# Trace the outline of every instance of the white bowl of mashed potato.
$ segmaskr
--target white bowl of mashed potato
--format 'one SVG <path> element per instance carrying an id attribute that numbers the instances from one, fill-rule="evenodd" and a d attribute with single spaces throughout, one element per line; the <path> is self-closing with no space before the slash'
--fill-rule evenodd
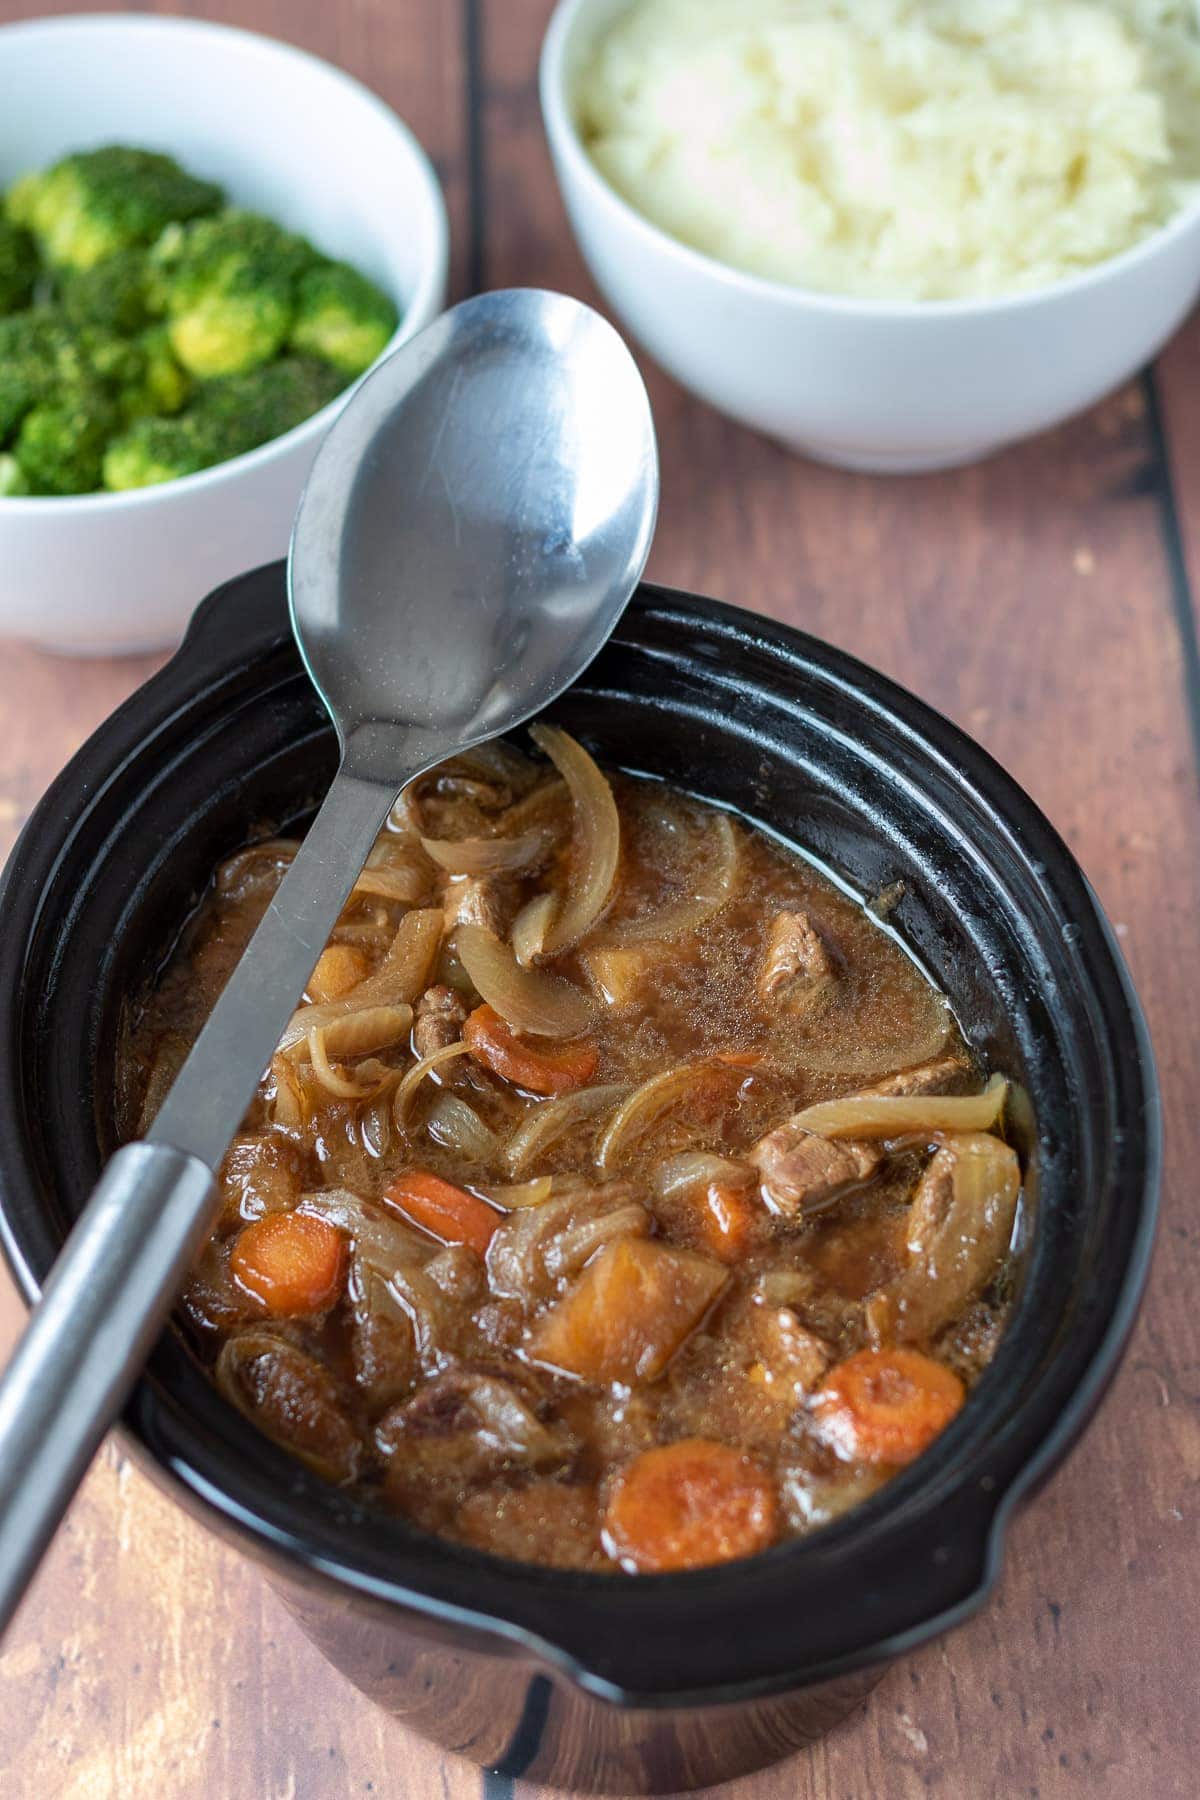
<path id="1" fill-rule="evenodd" d="M 1193 0 L 560 0 L 547 33 L 541 64 L 541 100 L 554 164 L 571 223 L 596 281 L 632 333 L 671 374 L 717 408 L 805 453 L 849 467 L 912 471 L 960 464 L 1057 423 L 1095 402 L 1153 356 L 1200 295 L 1200 26 Z"/>

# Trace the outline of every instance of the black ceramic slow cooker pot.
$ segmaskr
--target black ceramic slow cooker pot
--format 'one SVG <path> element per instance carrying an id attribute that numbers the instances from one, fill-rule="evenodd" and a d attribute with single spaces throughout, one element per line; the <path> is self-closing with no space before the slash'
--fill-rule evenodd
<path id="1" fill-rule="evenodd" d="M 1007 1518 L 1080 1432 L 1114 1369 L 1144 1283 L 1156 1206 L 1160 1129 L 1151 1055 L 1137 1003 L 1099 906 L 1066 848 L 1031 802 L 978 747 L 918 701 L 842 653 L 744 611 L 643 586 L 612 641 L 554 713 L 611 763 L 656 774 L 743 812 L 808 849 L 865 895 L 903 882 L 895 924 L 951 1002 L 985 1063 L 1013 1077 L 1032 1224 L 1015 1316 L 995 1359 L 959 1417 L 927 1454 L 856 1512 L 810 1537 L 738 1564 L 660 1577 L 586 1575 L 512 1564 L 425 1535 L 323 1482 L 263 1439 L 213 1389 L 174 1330 L 163 1334 L 122 1426 L 146 1470 L 262 1562 L 312 1637 L 353 1680 L 421 1732 L 489 1767 L 572 1788 L 663 1792 L 717 1781 L 778 1758 L 824 1731 L 862 1696 L 885 1661 L 978 1608 L 995 1578 Z M 290 641 L 281 564 L 233 581 L 204 604 L 179 655 L 94 734 L 31 817 L 4 875 L 0 945 L 0 1200 L 4 1246 L 23 1292 L 32 1298 L 114 1142 L 113 1057 L 124 1010 L 152 979 L 218 861 L 266 826 L 283 827 L 310 811 L 334 769 L 334 740 Z"/>

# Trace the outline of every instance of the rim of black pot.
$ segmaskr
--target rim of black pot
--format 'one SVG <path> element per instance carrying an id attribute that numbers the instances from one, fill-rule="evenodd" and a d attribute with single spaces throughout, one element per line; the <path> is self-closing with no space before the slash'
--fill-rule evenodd
<path id="1" fill-rule="evenodd" d="M 1066 1276 L 1039 1268 L 1036 1231 L 1024 1287 L 995 1359 L 954 1424 L 920 1461 L 843 1520 L 746 1561 L 667 1577 L 582 1574 L 513 1563 L 430 1536 L 321 1481 L 262 1437 L 223 1401 L 173 1330 L 163 1335 L 123 1417 L 135 1444 L 216 1522 L 237 1528 L 267 1559 L 394 1607 L 422 1628 L 479 1648 L 529 1654 L 604 1699 L 650 1706 L 736 1700 L 817 1681 L 904 1650 L 975 1610 L 996 1578 L 1006 1521 L 1016 1501 L 1042 1480 L 1081 1430 L 1118 1363 L 1146 1278 L 1156 1215 L 1161 1149 L 1157 1084 L 1145 1023 L 1114 938 L 1071 853 L 1029 798 L 988 755 L 948 721 L 866 665 L 810 636 L 723 604 L 645 584 L 582 689 L 603 700 L 612 656 L 666 669 L 687 644 L 714 716 L 740 709 L 752 734 L 756 708 L 795 710 L 807 695 L 844 734 L 886 726 L 890 765 L 915 786 L 966 851 L 983 830 L 993 863 L 1023 896 L 1046 1004 L 1071 1004 L 1090 1059 L 1080 1104 L 1091 1204 L 1110 1208 L 1113 1224 L 1057 1338 L 1039 1314 Z M 304 678 L 287 627 L 282 563 L 229 582 L 199 609 L 180 653 L 100 728 L 56 780 L 30 818 L 0 883 L 0 1240 L 26 1299 L 38 1293 L 62 1234 L 42 1138 L 55 1122 L 32 1116 L 27 1074 L 40 1043 L 38 996 L 27 991 L 26 962 L 39 955 L 51 973 L 82 912 L 63 897 L 82 836 L 129 780 L 170 779 L 173 757 L 235 705 L 267 708 Z M 1039 1205 L 1073 1207 L 1079 1197 L 1053 1190 L 1065 1172 L 1047 1152 Z M 82 1099 L 65 1097 L 61 1117 L 77 1131 Z"/>

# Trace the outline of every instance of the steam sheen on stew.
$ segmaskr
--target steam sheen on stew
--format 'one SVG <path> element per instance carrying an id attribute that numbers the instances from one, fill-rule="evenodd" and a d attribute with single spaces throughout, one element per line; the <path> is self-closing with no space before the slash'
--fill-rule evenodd
<path id="1" fill-rule="evenodd" d="M 427 1529 L 509 1557 L 580 1569 L 672 1570 L 733 1559 L 819 1527 L 875 1491 L 948 1425 L 993 1352 L 1006 1314 L 1020 1182 L 1017 1158 L 1002 1136 L 1006 1085 L 979 1072 L 944 1001 L 875 916 L 762 831 L 654 782 L 604 773 L 566 732 L 535 725 L 536 758 L 501 743 L 456 759 L 405 792 L 352 894 L 221 1171 L 221 1215 L 181 1299 L 186 1326 L 225 1396 L 268 1436 L 334 1483 L 352 1484 Z M 130 1038 L 122 1072 L 126 1130 L 144 1131 L 297 847 L 272 838 L 229 859 Z"/>

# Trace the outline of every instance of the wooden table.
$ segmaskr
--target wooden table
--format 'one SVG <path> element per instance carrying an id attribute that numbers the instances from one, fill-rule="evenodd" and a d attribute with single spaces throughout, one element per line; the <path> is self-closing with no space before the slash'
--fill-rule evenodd
<path id="1" fill-rule="evenodd" d="M 865 1710 L 808 1755 L 726 1790 L 730 1800 L 908 1800 L 909 1796 L 1184 1800 L 1200 1791 L 1200 1225 L 1194 1168 L 1200 1157 L 1200 1015 L 1195 977 L 1200 965 L 1200 655 L 1192 590 L 1200 594 L 1200 322 L 1193 321 L 1153 370 L 1067 429 L 958 474 L 881 480 L 824 471 L 715 416 L 647 367 L 661 438 L 665 500 L 651 574 L 805 626 L 876 664 L 966 726 L 1024 783 L 1073 845 L 1116 923 L 1149 1015 L 1164 1084 L 1169 1146 L 1166 1204 L 1150 1295 L 1121 1376 L 1082 1447 L 1012 1529 L 1001 1589 L 973 1622 L 894 1667 Z M 383 1800 L 532 1800 L 533 1790 L 442 1757 L 398 1727 L 338 1677 L 300 1635 L 253 1570 L 162 1499 L 109 1445 L 98 1458 L 0 1659 L 0 1786 L 9 1800 L 322 1800 L 374 1793 Z M 558 201 L 538 121 L 533 70 L 550 0 L 214 0 L 174 9 L 259 28 L 332 58 L 370 83 L 411 123 L 435 157 L 452 216 L 455 296 L 482 286 L 538 283 L 594 299 Z M 7 842 L 74 746 L 155 666 L 151 660 L 79 663 L 8 645 L 0 659 L 0 831 Z M 0 1295 L 0 1349 L 16 1330 L 20 1308 L 9 1290 Z M 32 7 L 0 0 L 0 21 L 80 4 Z"/>

